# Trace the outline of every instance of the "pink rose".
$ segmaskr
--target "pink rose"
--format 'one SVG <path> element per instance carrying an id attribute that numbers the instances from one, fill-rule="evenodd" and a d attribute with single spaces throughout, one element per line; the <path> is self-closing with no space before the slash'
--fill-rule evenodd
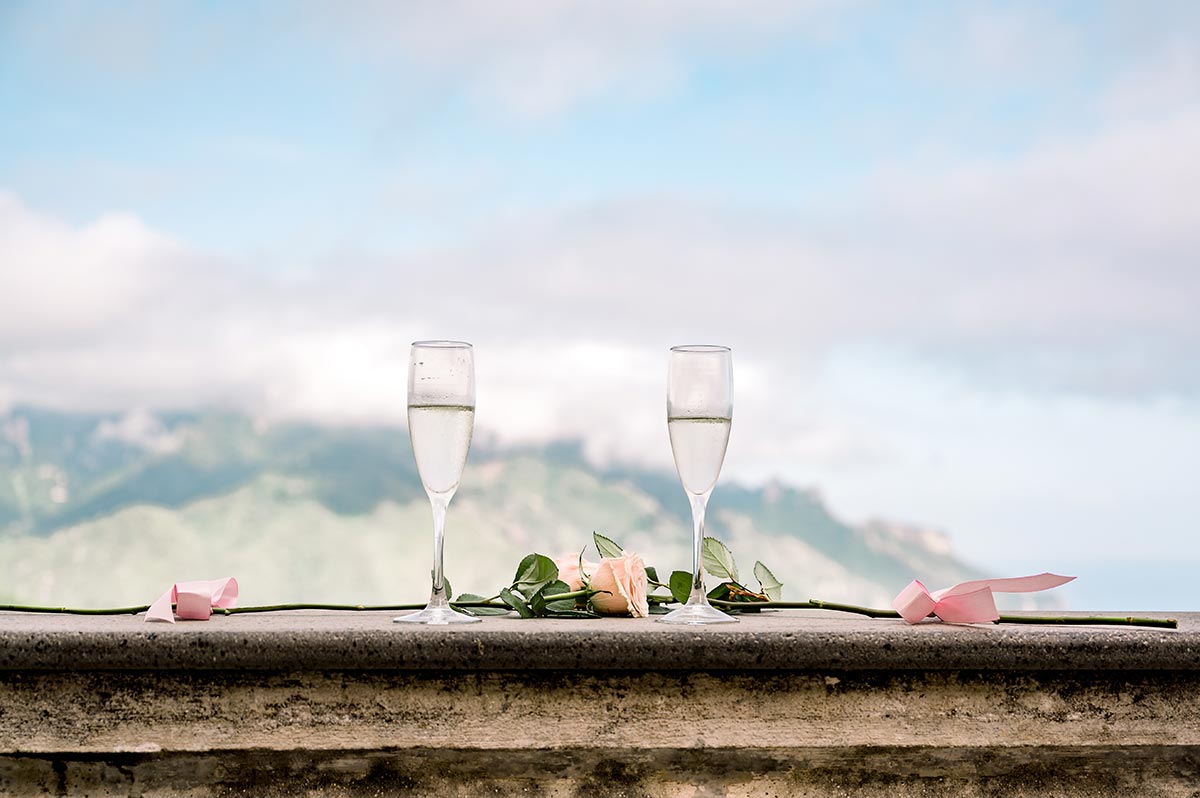
<path id="1" fill-rule="evenodd" d="M 567 584 L 572 592 L 583 589 L 585 579 L 596 572 L 599 564 L 583 560 L 583 575 L 580 571 L 580 555 L 569 555 L 555 559 L 555 563 L 558 568 L 559 579 Z"/>
<path id="2" fill-rule="evenodd" d="M 596 611 L 602 614 L 621 615 L 628 614 L 634 617 L 647 617 L 649 613 L 647 596 L 648 590 L 647 576 L 643 559 L 635 553 L 626 550 L 620 557 L 603 558 L 590 579 L 590 588 L 607 592 L 593 594 L 591 602 Z"/>

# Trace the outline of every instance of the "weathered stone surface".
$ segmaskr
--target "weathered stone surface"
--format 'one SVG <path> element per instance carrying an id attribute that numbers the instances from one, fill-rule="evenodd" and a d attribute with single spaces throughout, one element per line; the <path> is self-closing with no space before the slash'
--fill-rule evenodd
<path id="1" fill-rule="evenodd" d="M 906 795 L 930 798 L 1097 798 L 1115 796 L 1146 798 L 1194 798 L 1200 778 L 1200 750 L 1156 746 L 1133 748 L 1082 749 L 1062 746 L 1048 749 L 879 748 L 644 750 L 524 750 L 417 749 L 384 751 L 295 752 L 214 752 L 199 754 L 118 754 L 92 757 L 0 756 L 0 794 L 7 796 L 44 795 L 258 798 L 393 796 L 474 798 L 485 795 L 530 798 L 701 798 L 714 795 L 730 798 L 847 798 L 893 798 Z M 26 789 L 36 783 L 46 791 Z"/>
<path id="2" fill-rule="evenodd" d="M 204 624 L 146 625 L 138 619 L 0 615 L 0 795 L 313 796 L 773 796 L 1138 796 L 1200 798 L 1200 617 L 1184 614 L 1179 631 L 1090 627 L 950 627 L 800 612 L 748 617 L 732 628 L 684 629 L 631 620 L 544 622 L 492 619 L 468 629 L 411 629 L 390 624 L 390 615 L 302 614 L 220 617 Z"/>
<path id="3" fill-rule="evenodd" d="M 411 627 L 389 623 L 393 613 L 334 613 L 302 612 L 228 616 L 171 625 L 143 623 L 141 617 L 119 616 L 94 617 L 0 614 L 0 670 L 194 669 L 519 671 L 538 670 L 781 670 L 814 668 L 846 670 L 1036 670 L 1200 670 L 1200 614 L 1179 614 L 1180 629 L 1163 630 L 1120 627 L 956 626 L 933 622 L 912 627 L 900 621 L 814 611 L 789 611 L 742 617 L 740 624 L 711 627 L 679 627 L 632 619 L 525 621 L 513 618 L 492 618 L 465 628 Z"/>
<path id="4" fill-rule="evenodd" d="M 341 672 L 272 674 L 223 672 L 171 673 L 0 673 L 0 752 L 78 752 L 237 749 L 309 750 L 451 746 L 462 748 L 654 747 L 658 748 L 888 746 L 1200 745 L 1200 681 L 1175 674 L 1124 672 L 1114 678 L 1097 678 L 1095 674 L 964 672 L 647 673 L 532 672 L 459 675 L 365 672 Z"/>

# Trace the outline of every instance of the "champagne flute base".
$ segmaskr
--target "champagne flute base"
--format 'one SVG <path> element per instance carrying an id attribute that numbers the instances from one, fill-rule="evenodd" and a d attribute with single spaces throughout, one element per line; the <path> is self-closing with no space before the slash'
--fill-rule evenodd
<path id="1" fill-rule="evenodd" d="M 698 625 L 707 624 L 737 623 L 738 620 L 706 603 L 697 603 L 695 604 L 687 604 L 672 611 L 666 615 L 656 618 L 659 623 Z"/>
<path id="2" fill-rule="evenodd" d="M 459 612 L 448 606 L 428 606 L 423 609 L 414 613 L 393 618 L 393 622 L 432 625 L 443 625 L 473 623 L 478 623 L 482 619 Z"/>

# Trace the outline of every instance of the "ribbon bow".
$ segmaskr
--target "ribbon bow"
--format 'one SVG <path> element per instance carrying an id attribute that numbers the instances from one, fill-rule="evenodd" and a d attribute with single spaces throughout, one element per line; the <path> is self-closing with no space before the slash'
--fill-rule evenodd
<path id="1" fill-rule="evenodd" d="M 176 583 L 151 605 L 145 616 L 145 622 L 156 621 L 174 623 L 176 614 L 180 619 L 197 620 L 206 620 L 211 616 L 213 607 L 230 608 L 236 606 L 239 585 L 234 577 L 227 577 L 222 579 Z M 173 613 L 171 604 L 176 605 Z"/>
<path id="2" fill-rule="evenodd" d="M 1059 586 L 1076 578 L 1049 573 L 1030 576 L 967 581 L 932 593 L 918 579 L 911 582 L 893 601 L 892 606 L 908 624 L 916 624 L 931 614 L 948 623 L 976 623 L 997 621 L 999 617 L 993 596 L 994 592 L 1018 593 L 1035 592 Z"/>

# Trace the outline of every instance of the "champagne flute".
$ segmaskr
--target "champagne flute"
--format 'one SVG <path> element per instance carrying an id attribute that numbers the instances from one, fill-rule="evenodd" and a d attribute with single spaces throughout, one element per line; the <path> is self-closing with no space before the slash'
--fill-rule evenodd
<path id="1" fill-rule="evenodd" d="M 475 404 L 473 347 L 468 343 L 453 341 L 417 341 L 411 347 L 408 380 L 408 423 L 411 442 L 419 474 L 432 506 L 434 533 L 434 561 L 431 598 L 424 609 L 416 613 L 395 618 L 395 622 L 434 624 L 471 623 L 481 620 L 456 611 L 449 605 L 443 573 L 444 524 L 447 508 L 458 487 L 472 438 Z"/>
<path id="2" fill-rule="evenodd" d="M 693 521 L 693 554 L 692 589 L 687 603 L 657 620 L 666 623 L 689 624 L 733 623 L 737 620 L 710 605 L 704 589 L 702 551 L 706 505 L 717 480 L 724 460 L 731 427 L 733 404 L 732 355 L 728 346 L 674 346 L 670 351 L 667 400 L 668 429 L 674 458 L 681 482 L 690 499 Z"/>

